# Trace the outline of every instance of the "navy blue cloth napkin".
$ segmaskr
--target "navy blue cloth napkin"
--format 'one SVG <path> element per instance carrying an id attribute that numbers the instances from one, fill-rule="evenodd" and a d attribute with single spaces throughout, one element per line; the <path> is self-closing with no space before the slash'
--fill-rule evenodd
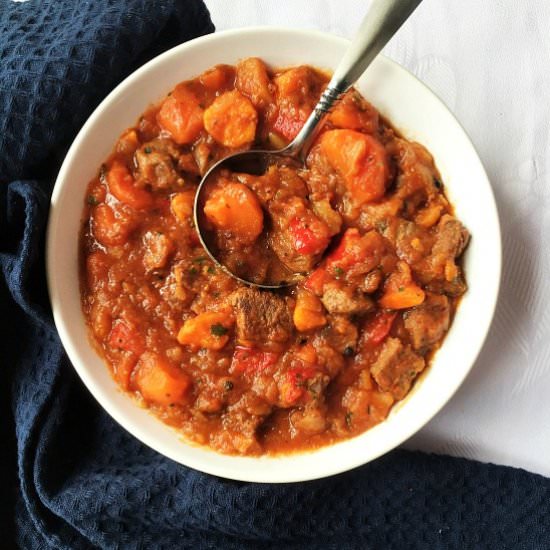
<path id="1" fill-rule="evenodd" d="M 23 549 L 154 548 L 431 548 L 550 548 L 550 480 L 518 470 L 457 459 L 397 451 L 352 472 L 319 481 L 284 485 L 247 484 L 220 479 L 180 466 L 138 443 L 106 415 L 77 379 L 63 351 L 49 312 L 44 271 L 44 231 L 53 179 L 70 140 L 96 105 L 121 79 L 147 59 L 171 46 L 214 29 L 201 0 L 31 0 L 22 3 L 0 0 L 0 250 L 1 384 L 1 444 L 3 455 L 1 498 L 12 514 L 0 513 L 0 547 L 10 547 L 12 540 Z"/>

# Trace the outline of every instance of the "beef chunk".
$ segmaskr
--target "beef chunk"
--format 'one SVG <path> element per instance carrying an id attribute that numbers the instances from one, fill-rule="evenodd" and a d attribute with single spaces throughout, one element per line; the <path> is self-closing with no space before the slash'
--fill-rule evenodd
<path id="1" fill-rule="evenodd" d="M 304 197 L 296 196 L 294 189 L 298 190 L 305 184 L 299 177 L 297 183 L 293 183 L 284 172 L 280 171 L 281 182 L 286 181 L 286 187 L 280 190 L 281 198 L 276 194 L 274 199 L 269 203 L 268 208 L 272 224 L 270 235 L 270 241 L 271 247 L 282 263 L 295 273 L 306 273 L 314 267 L 329 244 L 331 233 L 326 223 L 314 213 L 309 202 Z M 283 195 L 290 192 L 289 196 Z"/>
<path id="2" fill-rule="evenodd" d="M 412 351 L 409 347 L 405 347 L 399 339 L 395 338 L 387 338 L 382 347 L 376 360 L 373 364 L 370 369 L 371 374 L 382 391 L 389 392 L 398 400 L 403 398 L 408 392 L 414 379 L 425 368 L 425 362 L 423 358 Z"/>
<path id="3" fill-rule="evenodd" d="M 437 234 L 436 241 L 432 249 L 432 256 L 443 256 L 447 259 L 453 260 L 461 255 L 469 241 L 469 233 L 459 220 L 449 215 L 444 215 L 441 219 L 437 227 Z"/>
<path id="4" fill-rule="evenodd" d="M 294 273 L 306 273 L 312 270 L 318 261 L 318 256 L 311 254 L 299 254 L 294 248 L 291 241 L 283 230 L 274 230 L 270 236 L 270 244 L 272 249 L 284 265 Z"/>
<path id="5" fill-rule="evenodd" d="M 467 285 L 463 277 L 461 270 L 457 266 L 457 275 L 450 282 L 445 279 L 432 281 L 425 285 L 425 288 L 429 291 L 438 294 L 446 294 L 447 296 L 456 297 L 463 295 L 467 289 Z"/>
<path id="6" fill-rule="evenodd" d="M 264 347 L 274 347 L 287 341 L 292 332 L 292 318 L 288 305 L 284 299 L 268 291 L 263 291 L 253 288 L 241 288 L 231 294 L 229 300 L 234 309 L 236 318 L 237 336 L 240 344 L 247 345 L 258 345 Z"/>
<path id="7" fill-rule="evenodd" d="M 257 454 L 261 452 L 261 446 L 257 438 L 257 429 L 264 421 L 266 417 L 251 414 L 244 409 L 238 402 L 235 406 L 229 408 L 227 413 L 223 417 L 223 431 L 215 433 L 210 441 L 211 445 L 225 453 L 234 452 L 241 454 Z"/>
<path id="8" fill-rule="evenodd" d="M 325 285 L 325 289 L 321 300 L 326 309 L 333 314 L 362 314 L 371 310 L 374 306 L 372 300 L 360 292 L 355 292 L 351 287 L 341 287 L 334 285 Z"/>
<path id="9" fill-rule="evenodd" d="M 345 315 L 332 315 L 330 321 L 330 325 L 325 331 L 325 337 L 328 345 L 342 354 L 348 350 L 354 351 L 356 349 L 358 336 L 358 331 L 356 325 L 349 320 Z"/>
<path id="10" fill-rule="evenodd" d="M 429 252 L 433 242 L 433 238 L 428 234 L 426 230 L 413 222 L 400 219 L 397 226 L 395 244 L 398 257 L 411 265 L 419 261 Z"/>
<path id="11" fill-rule="evenodd" d="M 143 238 L 144 247 L 143 262 L 145 267 L 148 272 L 164 268 L 166 265 L 170 256 L 173 252 L 175 248 L 173 241 L 164 234 L 157 231 L 147 231 Z"/>
<path id="12" fill-rule="evenodd" d="M 429 290 L 436 293 L 444 293 L 454 297 L 465 293 L 466 287 L 460 267 L 456 264 L 456 260 L 463 252 L 469 241 L 469 234 L 460 221 L 447 214 L 441 218 L 436 229 L 434 242 L 430 255 L 414 265 L 413 269 L 418 280 Z"/>
<path id="13" fill-rule="evenodd" d="M 450 306 L 449 299 L 443 295 L 429 294 L 423 304 L 406 313 L 404 319 L 404 324 L 411 337 L 413 347 L 418 350 L 432 345 L 439 341 L 444 335 L 448 329 L 450 322 Z"/>
<path id="14" fill-rule="evenodd" d="M 147 143 L 135 152 L 135 159 L 139 172 L 139 182 L 143 184 L 148 184 L 154 189 L 170 189 L 183 182 L 176 168 L 176 160 L 179 156 L 179 152 L 172 142 L 167 140 L 159 139 Z"/>
<path id="15" fill-rule="evenodd" d="M 313 435 L 323 432 L 326 428 L 326 407 L 316 401 L 311 402 L 306 404 L 303 409 L 297 409 L 291 413 L 290 417 L 291 431 L 291 437 L 295 437 L 300 434 Z"/>
<path id="16" fill-rule="evenodd" d="M 345 366 L 345 362 L 343 353 L 336 350 L 328 344 L 326 338 L 319 336 L 315 340 L 314 344 L 317 354 L 317 363 L 329 374 L 330 378 L 334 378 Z M 356 344 L 357 335 L 357 331 L 349 331 L 347 336 L 340 344 L 340 348 L 343 342 L 345 349 L 348 344 L 352 344 L 346 353 L 350 354 L 356 350 L 352 347 Z M 344 318 L 344 322 L 350 322 Z"/>
<path id="17" fill-rule="evenodd" d="M 273 200 L 269 205 L 269 212 L 271 216 L 272 228 L 270 235 L 270 243 L 273 250 L 283 264 L 295 273 L 305 273 L 311 270 L 318 261 L 330 242 L 330 232 L 326 223 L 315 215 L 308 202 L 302 198 L 294 196 L 281 200 Z"/>

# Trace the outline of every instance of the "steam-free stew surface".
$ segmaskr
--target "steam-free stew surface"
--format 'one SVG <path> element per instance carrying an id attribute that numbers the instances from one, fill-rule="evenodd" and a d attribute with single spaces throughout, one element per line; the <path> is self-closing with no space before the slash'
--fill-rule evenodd
<path id="1" fill-rule="evenodd" d="M 457 302 L 466 288 L 459 261 L 469 237 L 447 201 L 432 158 L 422 146 L 402 139 L 356 91 L 351 91 L 333 112 L 308 157 L 307 166 L 273 165 L 260 177 L 220 171 L 203 210 L 228 263 L 258 281 L 266 280 L 273 269 L 284 269 L 301 279 L 296 286 L 275 292 L 244 287 L 211 263 L 199 242 L 192 218 L 194 195 L 201 176 L 213 162 L 229 153 L 254 147 L 279 148 L 291 140 L 309 115 L 328 79 L 326 74 L 307 66 L 275 71 L 253 57 L 233 66 L 218 66 L 189 81 L 179 84 L 161 103 L 148 109 L 135 126 L 123 133 L 88 189 L 81 240 L 82 304 L 93 341 L 120 386 L 189 439 L 224 453 L 255 454 L 295 451 L 321 446 L 354 436 L 384 420 L 395 403 L 405 397 L 448 331 Z"/>

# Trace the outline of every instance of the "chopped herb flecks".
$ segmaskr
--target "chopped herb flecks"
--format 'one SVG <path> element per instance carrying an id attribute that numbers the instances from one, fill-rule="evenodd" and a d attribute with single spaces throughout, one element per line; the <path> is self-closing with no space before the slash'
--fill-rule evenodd
<path id="1" fill-rule="evenodd" d="M 215 336 L 221 337 L 228 333 L 228 329 L 222 325 L 218 323 L 218 324 L 211 325 L 211 333 Z"/>
<path id="2" fill-rule="evenodd" d="M 94 195 L 88 195 L 87 200 L 87 204 L 91 206 L 96 206 L 100 203 Z"/>

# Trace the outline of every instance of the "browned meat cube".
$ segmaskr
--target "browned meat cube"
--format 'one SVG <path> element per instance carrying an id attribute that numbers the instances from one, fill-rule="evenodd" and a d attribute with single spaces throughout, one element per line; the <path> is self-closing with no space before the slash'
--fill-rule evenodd
<path id="1" fill-rule="evenodd" d="M 437 236 L 432 251 L 432 256 L 443 256 L 449 259 L 453 260 L 461 255 L 469 241 L 469 233 L 459 220 L 449 215 L 444 215 L 441 219 L 437 227 Z"/>
<path id="2" fill-rule="evenodd" d="M 397 253 L 400 259 L 407 261 L 411 266 L 423 258 L 429 253 L 433 243 L 433 236 L 420 226 L 410 221 L 400 219 L 397 225 L 395 244 Z"/>
<path id="3" fill-rule="evenodd" d="M 227 413 L 223 416 L 223 431 L 216 432 L 211 439 L 210 443 L 214 448 L 226 453 L 236 452 L 240 454 L 257 454 L 261 452 L 261 446 L 257 439 L 256 431 L 260 424 L 264 421 L 265 417 L 250 414 L 238 403 L 234 406 L 229 408 Z"/>
<path id="4" fill-rule="evenodd" d="M 327 225 L 324 221 L 315 215 L 309 203 L 304 198 L 294 196 L 281 200 L 274 199 L 268 206 L 272 221 L 272 228 L 270 239 L 272 249 L 284 265 L 294 272 L 303 273 L 310 271 L 315 265 L 329 244 L 331 234 Z"/>
<path id="5" fill-rule="evenodd" d="M 139 173 L 138 183 L 150 185 L 154 189 L 167 189 L 175 187 L 179 184 L 183 184 L 183 180 L 176 169 L 176 162 L 179 155 L 179 151 L 170 140 L 157 139 L 147 143 L 135 152 L 135 160 L 137 164 Z"/>
<path id="6" fill-rule="evenodd" d="M 165 267 L 170 256 L 173 252 L 175 248 L 173 241 L 168 237 L 162 233 L 155 231 L 147 231 L 143 237 L 143 241 L 145 248 L 143 259 L 144 265 L 147 271 L 153 271 L 156 269 L 160 269 Z"/>
<path id="7" fill-rule="evenodd" d="M 430 255 L 414 265 L 414 272 L 420 282 L 429 290 L 436 293 L 444 293 L 454 297 L 465 293 L 466 287 L 460 267 L 456 264 L 456 260 L 463 252 L 469 241 L 469 234 L 460 221 L 447 214 L 442 217 L 437 226 L 435 236 L 435 241 L 432 247 Z"/>
<path id="8" fill-rule="evenodd" d="M 315 401 L 306 404 L 306 406 L 302 409 L 297 409 L 291 413 L 290 417 L 291 431 L 291 437 L 295 437 L 300 434 L 312 435 L 323 432 L 326 428 L 326 406 Z"/>
<path id="9" fill-rule="evenodd" d="M 325 333 L 325 337 L 328 345 L 340 353 L 346 354 L 350 354 L 354 352 L 357 346 L 358 332 L 357 326 L 344 315 L 333 315 L 330 319 L 330 324 Z"/>
<path id="10" fill-rule="evenodd" d="M 413 347 L 417 350 L 428 347 L 438 342 L 444 335 L 448 329 L 450 322 L 450 306 L 449 299 L 444 295 L 428 294 L 426 300 L 419 306 L 411 310 L 404 315 L 404 324 L 411 337 Z"/>
<path id="11" fill-rule="evenodd" d="M 242 288 L 232 293 L 228 301 L 233 306 L 236 319 L 237 338 L 242 345 L 259 345 L 263 347 L 273 347 L 287 341 L 292 331 L 292 317 L 288 305 L 284 299 L 268 291 L 263 291 L 253 288 Z"/>
<path id="12" fill-rule="evenodd" d="M 373 377 L 382 391 L 389 392 L 397 399 L 401 399 L 408 393 L 413 381 L 416 377 L 425 367 L 425 360 L 414 352 L 408 347 L 404 347 L 401 341 L 396 338 L 387 338 L 380 351 L 377 359 L 371 367 L 370 371 Z"/>
<path id="13" fill-rule="evenodd" d="M 363 314 L 373 309 L 374 305 L 373 301 L 360 292 L 355 292 L 351 287 L 340 287 L 336 285 L 325 285 L 325 289 L 321 300 L 326 309 L 333 314 Z"/>

